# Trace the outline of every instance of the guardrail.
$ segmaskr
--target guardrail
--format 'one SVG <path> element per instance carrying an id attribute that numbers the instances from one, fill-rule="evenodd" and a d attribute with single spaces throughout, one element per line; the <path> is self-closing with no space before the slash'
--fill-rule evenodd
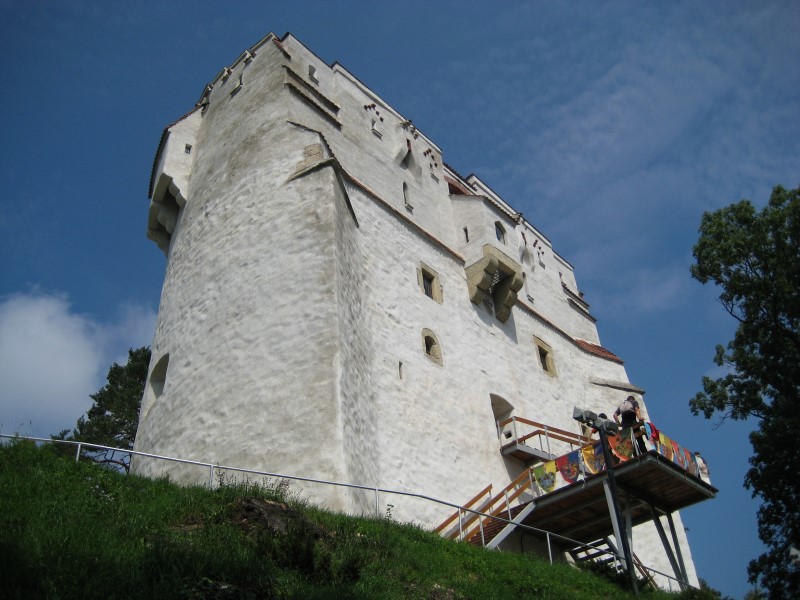
<path id="1" fill-rule="evenodd" d="M 288 480 L 322 484 L 369 491 L 375 493 L 376 518 L 382 518 L 379 506 L 379 493 L 415 498 L 457 509 L 459 513 L 464 512 L 472 513 L 473 518 L 477 518 L 482 532 L 484 525 L 482 520 L 487 519 L 513 524 L 511 520 L 499 516 L 486 513 L 422 494 L 378 487 L 326 480 L 222 465 L 154 454 L 77 441 L 14 435 L 0 433 L 0 439 L 19 440 L 26 440 L 35 442 L 71 445 L 76 447 L 75 461 L 79 462 L 83 448 L 126 453 L 132 455 L 209 468 L 208 488 L 213 488 L 214 475 L 215 471 L 231 471 Z M 600 553 L 611 556 L 623 563 L 625 559 L 622 555 L 594 544 L 584 543 L 552 532 L 522 524 L 516 524 L 518 528 L 545 535 L 548 550 L 549 560 L 553 564 L 552 538 L 565 541 L 583 548 L 596 550 Z M 673 576 L 642 564 L 641 568 L 666 578 L 671 584 L 674 580 L 679 586 L 692 584 L 682 582 Z"/>
<path id="2" fill-rule="evenodd" d="M 530 442 L 536 441 L 539 450 L 546 454 L 537 457 L 540 463 L 534 471 L 534 478 L 543 492 L 547 493 L 593 474 L 606 470 L 599 441 L 570 432 L 520 417 L 512 417 L 496 422 L 502 450 L 516 444 L 522 447 L 530 447 Z M 624 462 L 644 452 L 654 450 L 689 473 L 711 485 L 709 470 L 706 463 L 699 453 L 690 451 L 646 422 L 639 422 L 632 428 L 621 428 L 617 436 L 608 436 L 611 451 L 616 461 Z M 569 452 L 554 452 L 551 442 L 569 445 Z"/>
<path id="3" fill-rule="evenodd" d="M 497 422 L 498 435 L 501 439 L 501 444 L 505 445 L 512 443 L 530 445 L 527 443 L 535 437 L 540 451 L 554 454 L 551 444 L 551 439 L 568 444 L 570 449 L 584 444 L 589 440 L 572 432 L 527 419 L 523 417 L 513 416 Z M 544 437 L 544 444 L 541 442 Z M 527 432 L 522 435 L 522 431 Z"/>

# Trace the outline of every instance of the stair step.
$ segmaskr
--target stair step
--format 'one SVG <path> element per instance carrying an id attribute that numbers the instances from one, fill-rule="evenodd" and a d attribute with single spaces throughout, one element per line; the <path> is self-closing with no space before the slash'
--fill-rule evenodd
<path id="1" fill-rule="evenodd" d="M 467 540 L 469 544 L 480 546 L 487 544 L 509 524 L 505 521 L 497 519 L 492 519 L 488 521 L 484 521 L 483 532 L 482 536 L 480 528 Z M 497 516 L 503 519 L 512 520 L 521 512 L 526 508 L 527 504 L 523 504 L 510 508 L 511 517 L 509 518 L 509 512 L 505 510 Z"/>
<path id="2" fill-rule="evenodd" d="M 583 556 L 574 556 L 576 561 L 583 561 L 592 560 L 598 557 L 605 556 L 609 556 L 606 552 L 599 550 L 591 553 L 584 554 Z"/>

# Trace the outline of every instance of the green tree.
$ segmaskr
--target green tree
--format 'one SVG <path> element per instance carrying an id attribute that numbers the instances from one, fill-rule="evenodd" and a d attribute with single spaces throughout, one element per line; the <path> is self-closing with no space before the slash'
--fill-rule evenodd
<path id="1" fill-rule="evenodd" d="M 66 439 L 132 450 L 138 426 L 139 413 L 150 361 L 151 353 L 147 346 L 136 349 L 130 349 L 127 363 L 123 367 L 115 362 L 109 369 L 106 385 L 92 396 L 93 404 L 85 416 L 79 417 L 74 431 L 65 430 L 53 437 L 57 439 Z M 87 456 L 98 462 L 113 465 L 129 470 L 130 462 L 130 454 L 111 451 L 88 451 Z"/>
<path id="2" fill-rule="evenodd" d="M 690 402 L 691 411 L 709 418 L 716 413 L 724 418 L 743 419 L 753 418 L 757 425 L 750 436 L 753 452 L 744 485 L 763 501 L 758 512 L 759 536 L 769 550 L 748 565 L 750 582 L 761 582 L 770 598 L 789 598 L 800 589 L 800 565 L 791 551 L 800 547 L 800 368 L 800 188 L 789 191 L 779 186 L 774 189 L 767 205 L 759 212 L 747 199 L 702 216 L 699 239 L 694 248 L 695 263 L 691 268 L 692 276 L 702 283 L 712 282 L 720 287 L 720 302 L 738 323 L 736 333 L 726 347 L 717 345 L 714 362 L 727 372 L 716 379 L 703 377 L 703 389 Z"/>
<path id="3" fill-rule="evenodd" d="M 753 588 L 755 589 L 750 590 L 744 595 L 743 600 L 764 600 L 764 596 L 761 590 L 757 588 Z"/>

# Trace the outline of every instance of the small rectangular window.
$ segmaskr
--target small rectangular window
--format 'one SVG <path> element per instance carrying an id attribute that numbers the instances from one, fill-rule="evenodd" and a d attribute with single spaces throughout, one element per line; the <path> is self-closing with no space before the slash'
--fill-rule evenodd
<path id="1" fill-rule="evenodd" d="M 419 287 L 425 295 L 441 305 L 443 301 L 443 296 L 442 285 L 438 273 L 423 263 L 420 263 L 420 266 L 417 270 L 417 280 Z"/>
<path id="2" fill-rule="evenodd" d="M 533 340 L 535 345 L 538 358 L 542 370 L 550 376 L 554 378 L 557 374 L 552 349 L 547 343 L 534 335 Z"/>

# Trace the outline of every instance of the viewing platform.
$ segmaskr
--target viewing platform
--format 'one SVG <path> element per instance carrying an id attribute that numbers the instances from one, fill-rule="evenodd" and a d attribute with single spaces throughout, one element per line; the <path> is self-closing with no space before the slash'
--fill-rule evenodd
<path id="1" fill-rule="evenodd" d="M 699 453 L 691 452 L 649 424 L 641 423 L 634 429 L 620 430 L 618 435 L 608 437 L 616 486 L 611 486 L 600 441 L 523 418 L 516 417 L 497 422 L 501 454 L 521 460 L 526 465 L 518 477 L 496 495 L 490 484 L 441 524 L 436 531 L 447 537 L 495 549 L 523 526 L 526 533 L 541 538 L 553 536 L 560 551 L 570 553 L 575 560 L 595 560 L 609 562 L 619 559 L 620 535 L 627 535 L 631 540 L 633 526 L 653 521 L 678 581 L 683 585 L 687 580 L 680 549 L 677 543 L 672 514 L 676 511 L 715 497 L 718 490 L 711 483 L 706 465 Z M 615 517 L 615 506 L 620 506 L 624 525 L 621 532 Z M 670 543 L 660 517 L 666 517 L 672 539 Z"/>

